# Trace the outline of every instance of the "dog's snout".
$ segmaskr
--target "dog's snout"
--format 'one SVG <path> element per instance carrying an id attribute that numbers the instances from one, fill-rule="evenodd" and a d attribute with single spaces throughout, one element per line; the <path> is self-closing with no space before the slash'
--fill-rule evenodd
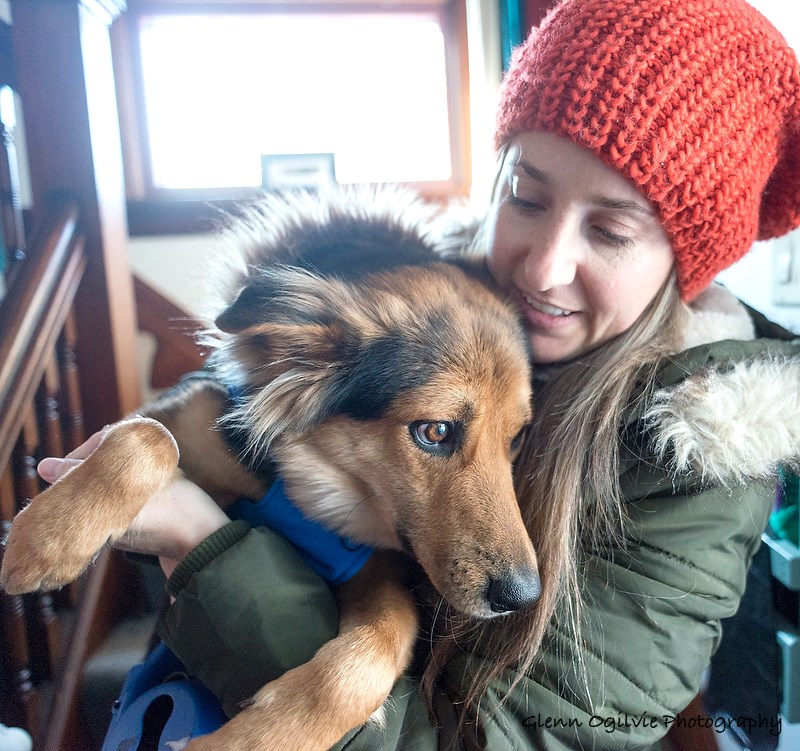
<path id="1" fill-rule="evenodd" d="M 488 599 L 491 610 L 497 613 L 505 613 L 519 610 L 536 602 L 541 594 L 541 582 L 536 569 L 528 568 L 521 571 L 508 571 L 490 580 L 488 591 Z"/>

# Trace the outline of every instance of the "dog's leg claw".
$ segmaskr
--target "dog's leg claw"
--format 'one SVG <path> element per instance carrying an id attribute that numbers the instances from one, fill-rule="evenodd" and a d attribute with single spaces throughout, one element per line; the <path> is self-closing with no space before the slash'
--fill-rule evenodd
<path id="1" fill-rule="evenodd" d="M 106 544 L 123 535 L 148 498 L 170 480 L 177 467 L 178 451 L 173 437 L 159 422 L 144 418 L 138 418 L 117 424 L 111 428 L 98 448 L 83 462 L 67 473 L 50 488 L 34 498 L 28 506 L 15 517 L 7 540 L 0 572 L 0 585 L 10 594 L 20 594 L 37 590 L 58 588 L 76 579 L 91 563 Z"/>

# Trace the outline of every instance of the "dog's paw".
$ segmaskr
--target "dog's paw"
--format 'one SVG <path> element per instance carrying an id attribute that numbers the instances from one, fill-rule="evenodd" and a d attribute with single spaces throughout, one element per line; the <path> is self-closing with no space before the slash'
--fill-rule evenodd
<path id="1" fill-rule="evenodd" d="M 56 589 L 77 579 L 92 562 L 107 543 L 123 535 L 149 497 L 169 481 L 176 469 L 178 454 L 174 439 L 157 421 L 141 418 L 113 426 L 93 454 L 68 472 L 51 487 L 33 499 L 29 505 L 15 517 L 6 543 L 0 575 L 0 586 L 10 594 L 20 594 L 41 589 Z"/>
<path id="2" fill-rule="evenodd" d="M 105 543 L 107 537 L 98 541 L 87 539 L 85 532 L 78 534 L 68 525 L 54 532 L 52 518 L 43 513 L 47 500 L 46 495 L 52 488 L 33 501 L 29 506 L 15 517 L 5 547 L 0 574 L 0 586 L 8 593 L 14 595 L 40 590 L 56 589 L 78 578 L 91 563 Z"/>

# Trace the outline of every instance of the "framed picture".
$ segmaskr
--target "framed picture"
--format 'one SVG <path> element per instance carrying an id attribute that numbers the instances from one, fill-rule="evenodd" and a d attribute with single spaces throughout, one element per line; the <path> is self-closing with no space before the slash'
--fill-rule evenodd
<path id="1" fill-rule="evenodd" d="M 262 167 L 262 187 L 267 190 L 308 189 L 323 188 L 336 183 L 333 153 L 319 153 L 317 154 L 282 154 L 262 155 L 261 159 Z"/>

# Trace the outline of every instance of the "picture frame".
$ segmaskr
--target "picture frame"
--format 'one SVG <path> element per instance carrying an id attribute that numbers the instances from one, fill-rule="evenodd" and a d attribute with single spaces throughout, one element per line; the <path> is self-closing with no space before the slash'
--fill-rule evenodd
<path id="1" fill-rule="evenodd" d="M 336 183 L 334 153 L 311 153 L 309 154 L 270 154 L 261 156 L 262 174 L 262 188 L 269 191 L 275 191 L 297 189 L 321 189 Z"/>

